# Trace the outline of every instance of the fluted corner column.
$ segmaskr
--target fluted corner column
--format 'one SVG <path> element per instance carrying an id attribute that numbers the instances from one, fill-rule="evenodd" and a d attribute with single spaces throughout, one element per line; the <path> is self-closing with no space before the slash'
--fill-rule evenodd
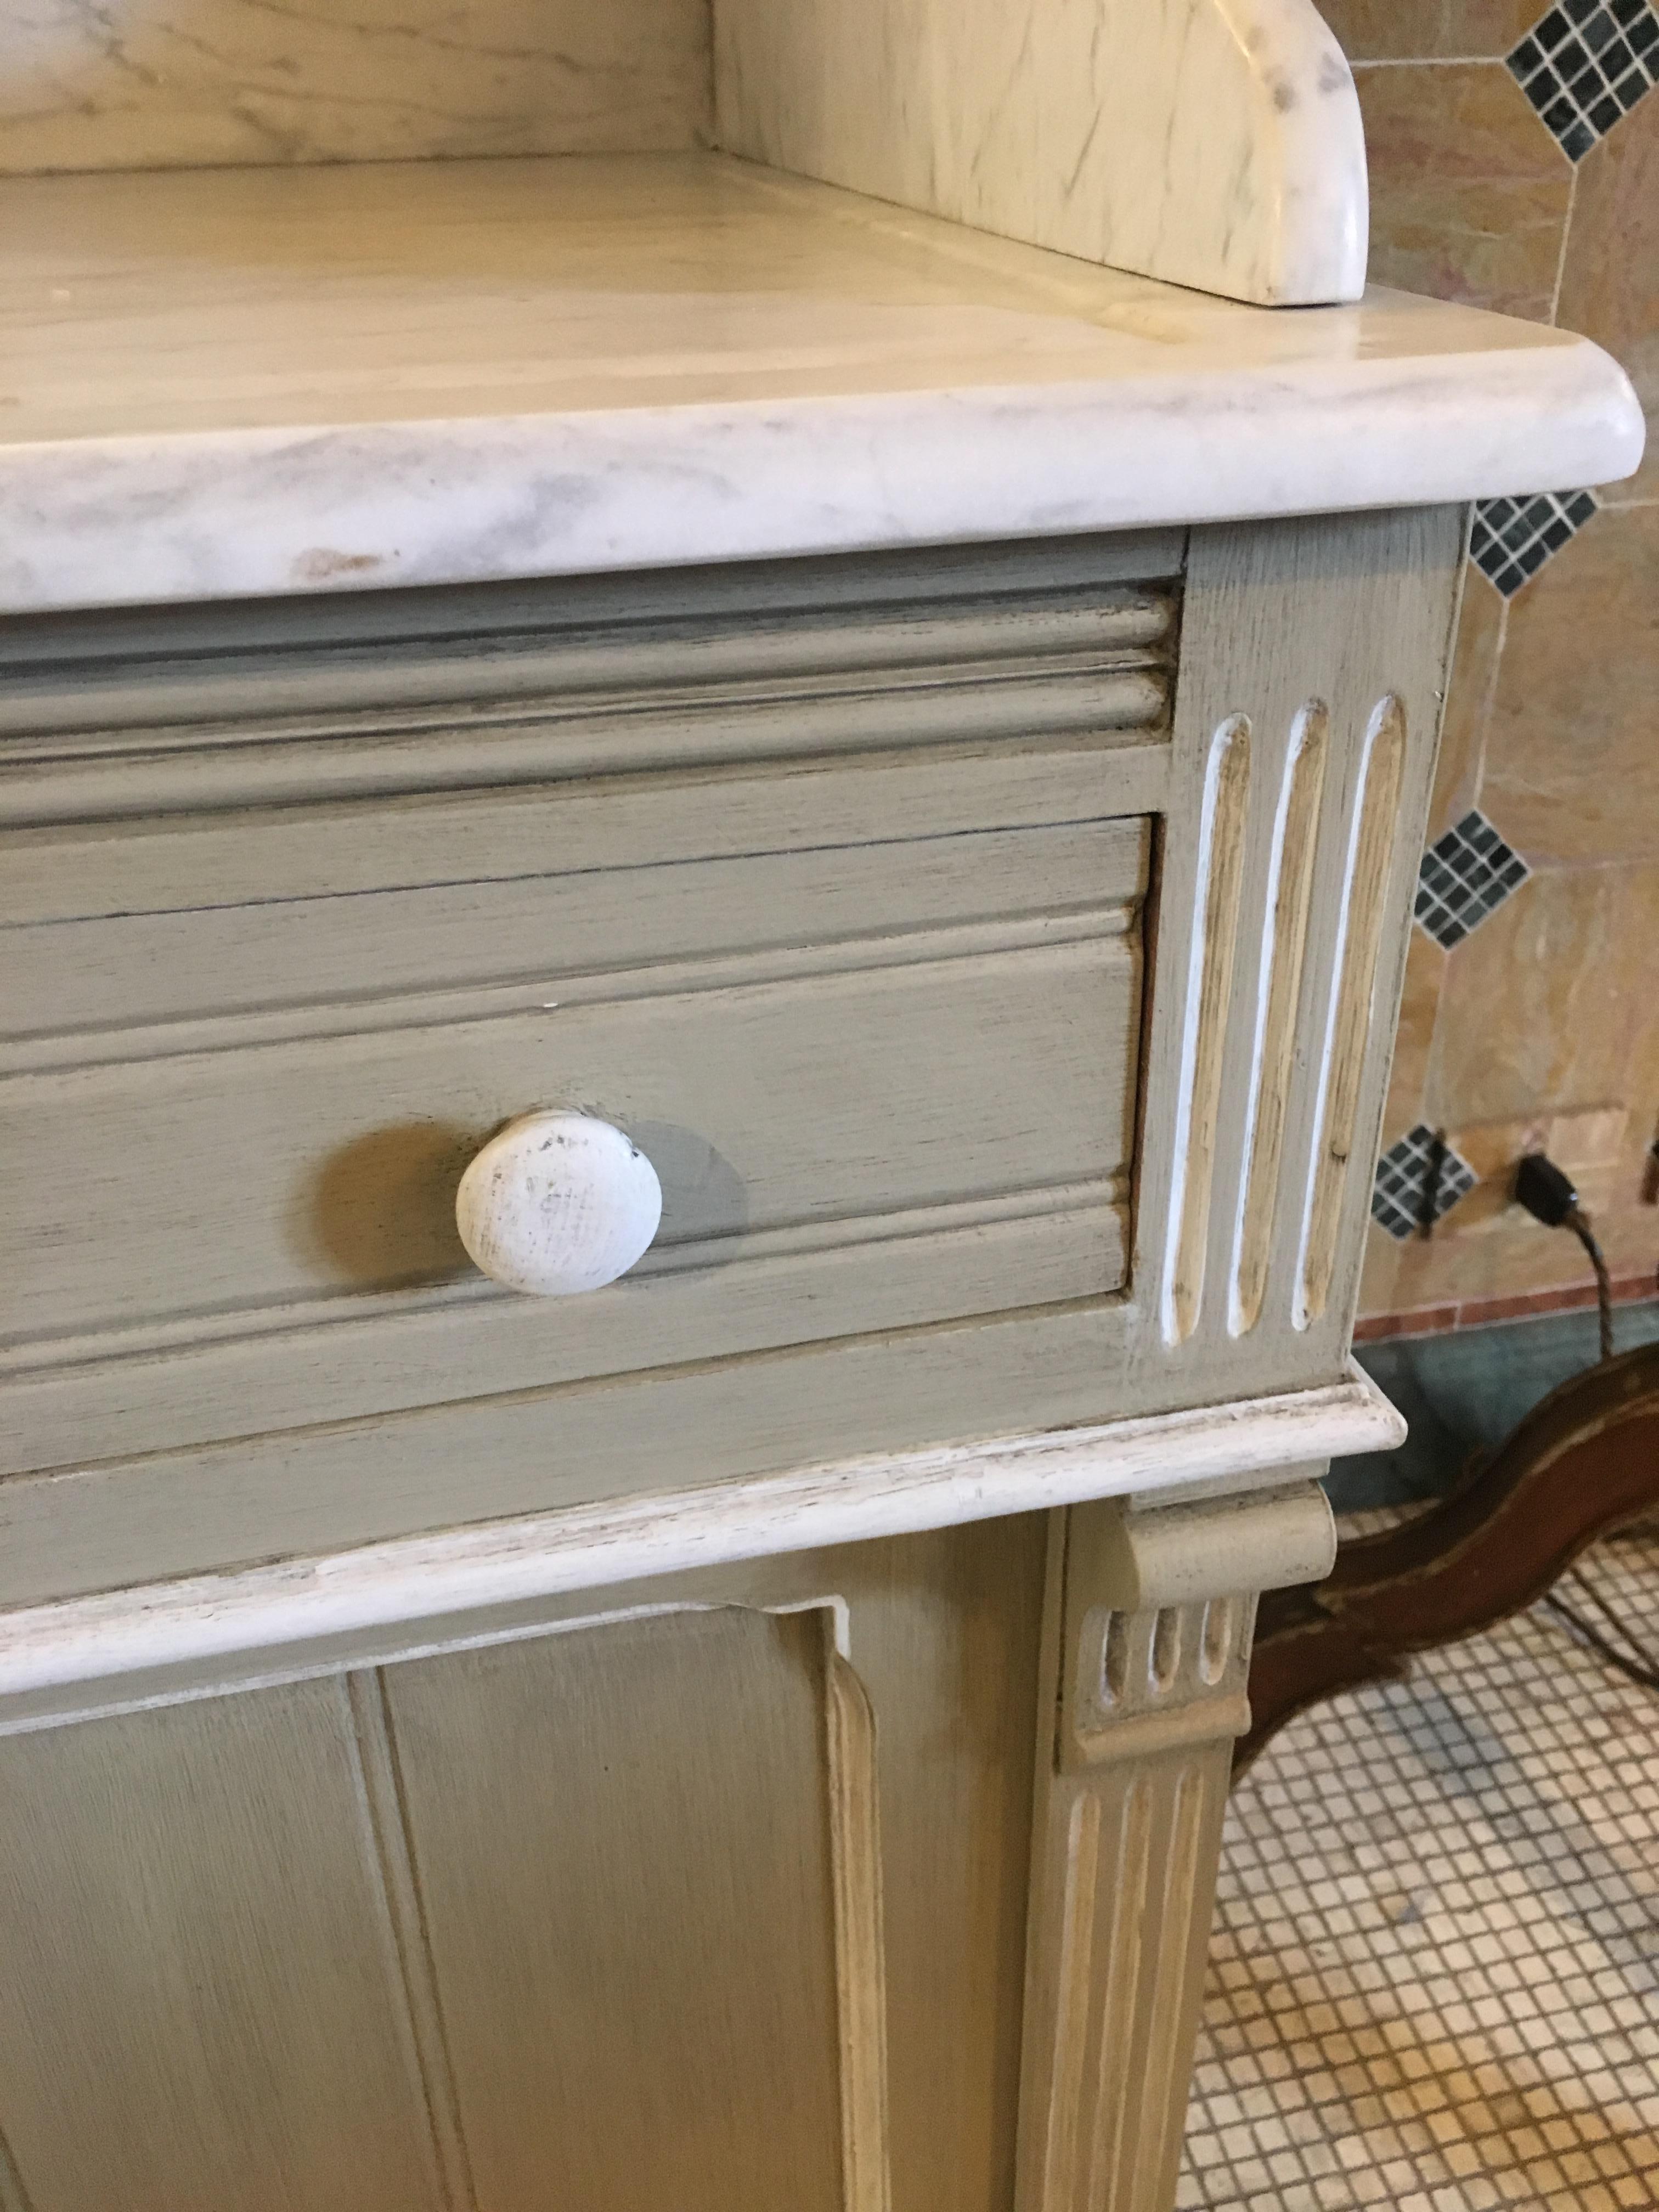
<path id="1" fill-rule="evenodd" d="M 1284 1486 L 1232 1498 L 1159 1506 L 1113 1499 L 1069 1509 L 1055 1534 L 1046 1711 L 1055 1717 L 1038 1761 L 1021 2099 L 1018 2212 L 1168 2212 L 1174 2200 L 1233 1742 L 1249 1726 L 1246 1683 L 1256 1598 L 1261 1590 L 1324 1577 L 1334 1556 L 1334 1527 L 1316 1468 L 1286 1468 Z"/>

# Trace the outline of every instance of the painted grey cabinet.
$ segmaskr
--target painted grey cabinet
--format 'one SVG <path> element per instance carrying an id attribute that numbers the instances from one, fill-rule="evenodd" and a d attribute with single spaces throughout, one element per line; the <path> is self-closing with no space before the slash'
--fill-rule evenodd
<path id="1" fill-rule="evenodd" d="M 1462 514 L 1431 510 L 594 580 L 13 622 L 3 635 L 1 1208 L 19 1245 L 4 1281 L 0 1600 L 0 2206 L 40 2212 L 843 2207 L 849 2212 L 1158 2212 L 1170 2199 L 1226 1770 L 1257 1589 L 1322 1571 L 1329 1519 L 1309 1477 L 1392 1420 L 1346 1361 L 1369 1182 L 1455 597 Z M 454 1225 L 460 1174 L 503 1121 L 556 1107 L 616 1123 L 657 1172 L 662 1227 L 637 1267 L 581 1297 L 521 1297 L 471 1267 Z"/>

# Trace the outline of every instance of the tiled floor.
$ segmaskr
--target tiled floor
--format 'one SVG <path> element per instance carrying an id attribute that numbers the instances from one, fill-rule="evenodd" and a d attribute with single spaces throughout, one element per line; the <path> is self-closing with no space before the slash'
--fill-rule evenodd
<path id="1" fill-rule="evenodd" d="M 1346 1694 L 1288 1725 L 1241 1784 L 1231 1804 L 1179 2206 L 1194 2212 L 1340 2212 L 1377 2204 L 1401 2212 L 1516 2206 L 1606 2212 L 1659 2206 L 1659 1696 L 1618 1676 L 1541 1611 L 1418 1662 L 1413 1681 Z M 1651 1648 L 1659 1644 L 1659 1538 L 1628 1538 L 1600 1547 L 1589 1564 L 1599 1586 Z"/>

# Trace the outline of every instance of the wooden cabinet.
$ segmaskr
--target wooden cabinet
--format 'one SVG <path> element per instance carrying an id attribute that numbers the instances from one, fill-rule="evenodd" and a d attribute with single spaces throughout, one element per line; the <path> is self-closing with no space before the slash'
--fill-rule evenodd
<path id="1" fill-rule="evenodd" d="M 820 1462 L 1341 1384 L 1368 1176 L 1434 739 L 1461 525 L 1440 511 L 801 567 L 785 588 L 758 571 L 14 624 L 4 708 L 12 737 L 0 1189 L 23 1259 L 6 1283 L 2 1596 L 12 1604 Z M 478 1278 L 455 1233 L 455 1183 L 493 1127 L 538 1107 L 580 1107 L 623 1127 L 654 1163 L 665 1194 L 658 1243 L 623 1281 L 577 1302 L 515 1298 Z"/>
<path id="2" fill-rule="evenodd" d="M 1392 1422 L 1346 1362 L 1361 1235 L 1453 612 L 1462 515 L 1444 508 L 720 571 L 13 623 L 5 637 L 0 1198 L 22 1255 L 5 1281 L 0 1572 L 0 2204 L 7 2212 L 549 2211 L 1159 2212 L 1170 2198 L 1219 1820 L 1257 1590 L 1322 1570 L 1329 1519 L 1310 1476 Z M 604 1117 L 648 1157 L 664 1194 L 659 1236 L 622 1279 L 577 1298 L 521 1297 L 477 1274 L 454 1227 L 459 1175 L 504 1121 L 546 1107 Z"/>
<path id="3" fill-rule="evenodd" d="M 1351 76 L 1310 0 L 917 10 L 874 0 L 689 0 L 613 8 L 416 9 L 349 24 L 204 2 L 183 41 L 169 21 L 75 60 L 69 31 L 15 149 L 0 240 L 0 2212 L 1170 2212 L 1222 1813 L 1258 1595 L 1329 1568 L 1328 1459 L 1398 1442 L 1402 1425 L 1348 1357 L 1360 1256 L 1471 501 L 1628 477 L 1643 444 L 1636 393 L 1588 341 L 1364 287 L 1364 151 Z M 538 1164 L 562 1137 L 592 1181 Z"/>
<path id="4" fill-rule="evenodd" d="M 0 1990 L 0 2106 L 31 2205 L 185 2212 L 592 2207 L 877 2206 L 890 2157 L 895 2203 L 932 2209 L 1006 2206 L 1012 2191 L 1046 1524 L 1032 1516 L 757 1565 L 586 1603 L 553 1632 L 0 1741 L 0 1885 L 8 1970 Z"/>

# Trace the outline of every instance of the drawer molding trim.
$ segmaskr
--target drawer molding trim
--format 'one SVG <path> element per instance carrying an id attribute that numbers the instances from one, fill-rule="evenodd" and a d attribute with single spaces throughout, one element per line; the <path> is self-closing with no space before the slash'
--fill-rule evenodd
<path id="1" fill-rule="evenodd" d="M 1245 1486 L 1293 1464 L 1398 1447 L 1406 1424 L 1364 1373 L 1351 1362 L 1344 1381 L 1320 1388 L 1120 1421 L 845 1460 L 680 1492 L 658 1492 L 391 1540 L 0 1612 L 0 1731 L 55 1723 L 80 1712 L 115 1711 L 334 1669 L 341 1657 L 314 1658 L 319 1645 L 386 1631 L 375 1657 L 411 1656 L 459 1641 L 443 1617 L 747 1559 L 906 1534 L 1131 1493 L 1139 1497 L 1219 1481 Z M 168 1670 L 210 1669 L 181 1685 Z"/>

